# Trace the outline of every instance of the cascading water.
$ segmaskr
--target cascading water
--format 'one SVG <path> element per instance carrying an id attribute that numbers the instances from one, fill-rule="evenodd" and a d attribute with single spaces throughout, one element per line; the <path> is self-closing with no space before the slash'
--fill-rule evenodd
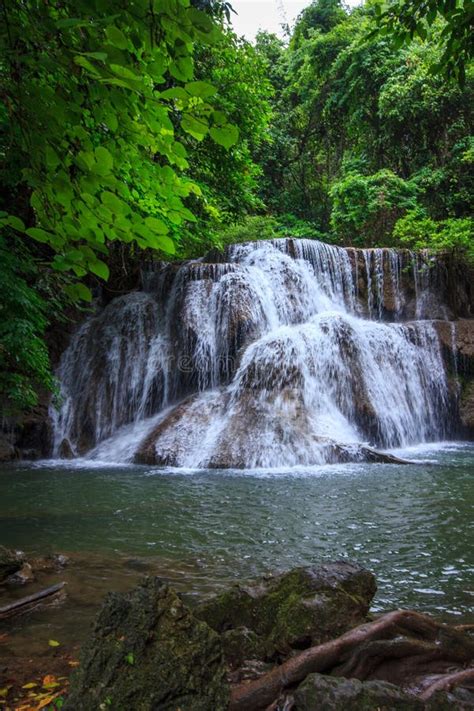
<path id="1" fill-rule="evenodd" d="M 59 372 L 63 396 L 62 410 L 54 415 L 56 455 L 66 452 L 113 461 L 131 460 L 185 467 L 224 467 L 291 466 L 362 458 L 361 442 L 387 449 L 445 437 L 449 402 L 447 380 L 437 334 L 424 309 L 437 298 L 430 288 L 430 272 L 419 277 L 417 255 L 386 249 L 368 250 L 342 249 L 311 240 L 284 239 L 230 246 L 220 262 L 212 265 L 203 260 L 158 269 L 144 276 L 145 290 L 116 299 L 80 327 L 62 359 Z"/>

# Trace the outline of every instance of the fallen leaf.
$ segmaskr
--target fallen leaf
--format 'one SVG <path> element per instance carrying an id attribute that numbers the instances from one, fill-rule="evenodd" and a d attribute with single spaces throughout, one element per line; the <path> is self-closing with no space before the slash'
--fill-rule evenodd
<path id="1" fill-rule="evenodd" d="M 35 682 L 30 682 L 22 686 L 23 689 L 31 689 L 39 685 Z"/>
<path id="2" fill-rule="evenodd" d="M 60 646 L 60 642 L 59 642 L 55 640 L 51 639 L 48 643 L 50 647 L 56 647 Z"/>
<path id="3" fill-rule="evenodd" d="M 40 711 L 46 706 L 47 706 L 53 701 L 62 695 L 62 694 L 65 690 L 64 689 L 44 699 L 33 711 Z"/>
<path id="4" fill-rule="evenodd" d="M 76 660 L 72 660 L 68 662 L 68 665 L 71 667 L 76 667 L 80 665 L 80 662 Z"/>
<path id="5" fill-rule="evenodd" d="M 7 696 L 9 691 L 11 687 L 3 687 L 5 688 L 0 688 L 0 697 L 5 697 Z"/>
<path id="6" fill-rule="evenodd" d="M 59 685 L 55 676 L 53 675 L 47 675 L 43 678 L 42 685 L 45 688 L 51 688 Z"/>

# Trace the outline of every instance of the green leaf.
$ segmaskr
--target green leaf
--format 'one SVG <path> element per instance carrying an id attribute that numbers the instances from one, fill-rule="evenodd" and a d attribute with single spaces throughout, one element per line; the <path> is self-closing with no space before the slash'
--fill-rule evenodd
<path id="1" fill-rule="evenodd" d="M 21 232 L 25 232 L 25 225 L 23 221 L 19 218 L 15 216 L 11 215 L 8 215 L 5 221 L 5 223 L 12 227 L 14 229 Z"/>
<path id="2" fill-rule="evenodd" d="M 211 127 L 210 131 L 210 135 L 215 142 L 224 147 L 228 149 L 236 143 L 239 135 L 239 131 L 237 127 L 231 124 L 227 124 L 226 126 L 218 127 Z"/>
<path id="3" fill-rule="evenodd" d="M 108 266 L 104 262 L 100 260 L 96 260 L 88 263 L 90 270 L 95 274 L 101 278 L 106 281 L 108 280 L 110 274 Z"/>
<path id="4" fill-rule="evenodd" d="M 194 81 L 186 84 L 185 87 L 186 91 L 193 96 L 203 98 L 209 98 L 217 93 L 217 89 L 212 85 L 206 82 L 202 81 Z"/>
<path id="5" fill-rule="evenodd" d="M 133 653 L 131 652 L 130 652 L 125 656 L 125 660 L 128 664 L 133 665 L 134 665 L 135 662 Z"/>
<path id="6" fill-rule="evenodd" d="M 176 250 L 175 245 L 172 239 L 167 236 L 161 235 L 156 239 L 157 248 L 168 254 L 174 254 Z"/>
<path id="7" fill-rule="evenodd" d="M 191 79 L 193 75 L 193 62 L 190 56 L 183 56 L 185 57 L 180 57 L 175 61 L 170 64 L 169 69 L 170 74 L 175 78 L 181 81 L 187 81 Z"/>
<path id="8" fill-rule="evenodd" d="M 101 175 L 108 175 L 112 171 L 113 165 L 113 158 L 110 152 L 103 146 L 100 146 L 95 149 L 95 157 L 97 164 L 95 168 L 95 172 Z"/>
<path id="9" fill-rule="evenodd" d="M 119 49 L 123 50 L 127 49 L 128 45 L 128 40 L 120 29 L 112 25 L 107 27 L 105 31 L 108 42 L 115 47 Z"/>
<path id="10" fill-rule="evenodd" d="M 172 87 L 174 88 L 167 89 L 160 93 L 161 98 L 166 99 L 181 99 L 188 102 L 189 97 L 186 91 L 181 87 Z"/>
<path id="11" fill-rule="evenodd" d="M 201 141 L 209 130 L 206 122 L 202 120 L 196 118 L 191 114 L 184 114 L 181 123 L 183 130 L 198 140 Z"/>
<path id="12" fill-rule="evenodd" d="M 123 214 L 129 212 L 127 204 L 114 194 L 108 191 L 101 192 L 101 200 L 105 206 L 109 208 L 112 212 L 118 215 Z"/>
<path id="13" fill-rule="evenodd" d="M 54 239 L 54 235 L 46 230 L 39 228 L 34 227 L 26 229 L 26 234 L 31 237 L 35 240 L 42 243 L 51 243 Z"/>
<path id="14" fill-rule="evenodd" d="M 144 221 L 147 227 L 157 234 L 165 234 L 169 231 L 167 225 L 161 220 L 157 218 L 153 217 L 147 217 Z"/>
<path id="15" fill-rule="evenodd" d="M 115 64 L 111 64 L 110 67 L 111 71 L 118 76 L 125 79 L 130 79 L 134 81 L 140 81 L 141 77 L 133 71 L 127 67 L 121 65 Z"/>
<path id="16" fill-rule="evenodd" d="M 64 288 L 66 292 L 73 301 L 81 301 L 92 302 L 92 294 L 89 288 L 80 282 L 75 283 L 66 285 Z M 50 646 L 56 646 L 60 644 L 58 643 L 52 645 L 51 644 L 54 640 L 50 640 Z"/>
<path id="17" fill-rule="evenodd" d="M 101 76 L 96 67 L 85 57 L 81 55 L 76 55 L 74 58 L 74 62 L 95 77 L 99 77 Z"/>
<path id="18" fill-rule="evenodd" d="M 60 643 L 58 641 L 51 639 L 50 639 L 48 643 L 50 647 L 56 647 L 60 646 Z"/>
<path id="19" fill-rule="evenodd" d="M 60 160 L 55 150 L 49 145 L 47 145 L 45 151 L 45 158 L 47 167 L 53 170 L 60 164 Z"/>

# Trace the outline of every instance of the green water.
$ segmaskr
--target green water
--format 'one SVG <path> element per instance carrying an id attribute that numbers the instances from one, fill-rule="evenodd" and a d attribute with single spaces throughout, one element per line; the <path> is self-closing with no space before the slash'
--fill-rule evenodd
<path id="1" fill-rule="evenodd" d="M 473 608 L 474 539 L 472 533 L 474 445 L 449 445 L 441 449 L 414 451 L 409 456 L 432 461 L 402 465 L 345 465 L 277 472 L 169 471 L 142 467 L 99 467 L 50 464 L 9 466 L 0 470 L 0 543 L 29 553 L 62 552 L 72 555 L 72 568 L 54 579 L 69 578 L 70 594 L 60 619 L 55 611 L 48 613 L 46 624 L 73 627 L 79 612 L 87 622 L 106 589 L 126 589 L 148 569 L 174 581 L 181 590 L 200 595 L 233 581 L 287 568 L 343 558 L 356 560 L 376 573 L 379 588 L 373 609 L 381 610 L 406 606 L 433 613 L 444 618 L 466 619 Z"/>

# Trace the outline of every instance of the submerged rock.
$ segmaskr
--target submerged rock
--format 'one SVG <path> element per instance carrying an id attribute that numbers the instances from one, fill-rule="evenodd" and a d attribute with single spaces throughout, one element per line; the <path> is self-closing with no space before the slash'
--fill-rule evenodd
<path id="1" fill-rule="evenodd" d="M 198 606 L 194 613 L 222 635 L 227 659 L 234 668 L 246 658 L 259 658 L 268 659 L 285 656 L 295 649 L 301 649 L 327 641 L 338 636 L 353 627 L 365 621 L 376 587 L 375 579 L 372 573 L 353 563 L 340 561 L 311 568 L 297 568 L 287 573 L 269 578 L 264 578 L 253 585 L 245 586 L 238 584 L 222 594 Z"/>
<path id="2" fill-rule="evenodd" d="M 398 687 L 390 683 L 375 680 L 362 682 L 356 679 L 349 679 L 327 676 L 315 673 L 307 676 L 303 683 L 299 686 L 294 694 L 294 711 L 359 711 L 423 711 L 425 704 L 418 699 L 406 693 Z"/>
<path id="3" fill-rule="evenodd" d="M 197 620 L 174 591 L 157 578 L 150 578 L 127 594 L 112 593 L 107 597 L 96 621 L 92 636 L 82 649 L 81 665 L 73 679 L 70 693 L 64 708 L 70 711 L 90 711 L 101 708 L 111 708 L 115 711 L 177 711 L 224 711 L 228 706 L 229 692 L 219 636 L 202 621 Z"/>

